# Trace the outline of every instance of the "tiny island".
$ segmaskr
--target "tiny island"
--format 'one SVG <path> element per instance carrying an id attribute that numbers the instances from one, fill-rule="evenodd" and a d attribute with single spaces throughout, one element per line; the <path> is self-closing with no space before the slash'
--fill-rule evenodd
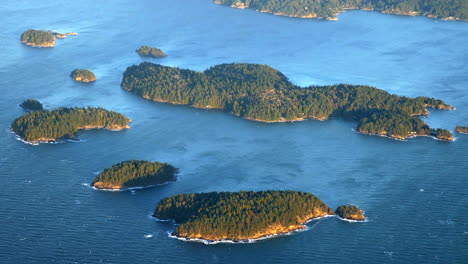
<path id="1" fill-rule="evenodd" d="M 336 210 L 336 214 L 342 219 L 344 220 L 359 221 L 364 221 L 366 218 L 363 211 L 357 206 L 349 204 L 350 205 L 343 205 L 339 206 Z"/>
<path id="2" fill-rule="evenodd" d="M 455 130 L 456 132 L 461 133 L 468 134 L 468 126 L 457 126 Z"/>
<path id="3" fill-rule="evenodd" d="M 27 45 L 35 47 L 54 47 L 55 45 L 56 39 L 53 33 L 49 31 L 41 30 L 37 30 L 29 29 L 22 33 L 21 38 L 21 42 Z"/>
<path id="4" fill-rule="evenodd" d="M 106 129 L 116 131 L 129 128 L 128 123 L 132 121 L 126 116 L 116 112 L 94 107 L 76 107 L 74 108 L 59 108 L 55 110 L 46 110 L 29 112 L 14 120 L 11 125 L 11 129 L 23 142 L 32 144 L 61 142 L 69 140 L 77 140 L 77 132 L 82 129 Z"/>
<path id="5" fill-rule="evenodd" d="M 71 72 L 70 77 L 74 80 L 78 82 L 92 82 L 96 81 L 96 77 L 94 73 L 92 71 L 85 69 L 75 69 L 75 70 Z"/>
<path id="6" fill-rule="evenodd" d="M 136 51 L 140 56 L 144 56 L 148 57 L 159 58 L 167 57 L 167 56 L 161 49 L 144 45 L 137 50 Z"/>
<path id="7" fill-rule="evenodd" d="M 31 111 L 39 111 L 44 109 L 42 103 L 41 104 L 38 100 L 32 99 L 28 99 L 24 101 L 19 106 L 23 108 L 23 109 Z"/>
<path id="8" fill-rule="evenodd" d="M 93 181 L 91 185 L 92 186 L 97 189 L 104 190 L 123 190 L 133 188 L 138 188 L 149 187 L 162 184 L 176 180 L 176 174 L 178 169 L 167 163 L 152 162 L 141 160 L 129 160 L 116 164 L 100 173 Z"/>
<path id="9" fill-rule="evenodd" d="M 374 87 L 362 85 L 338 84 L 334 85 L 301 87 L 291 83 L 285 75 L 267 65 L 240 63 L 223 64 L 214 66 L 202 72 L 145 62 L 127 68 L 123 76 L 121 87 L 144 98 L 158 102 L 192 106 L 196 108 L 217 109 L 254 121 L 267 122 L 291 122 L 309 119 L 324 120 L 331 118 L 339 118 L 357 121 L 356 131 L 363 134 L 376 135 L 402 140 L 418 136 L 430 136 L 440 140 L 453 141 L 453 136 L 449 130 L 430 128 L 419 116 L 429 116 L 428 108 L 443 110 L 455 110 L 452 106 L 439 99 L 420 96 L 415 98 L 395 95 Z"/>
<path id="10" fill-rule="evenodd" d="M 174 220 L 177 225 L 172 235 L 189 240 L 225 241 L 242 242 L 287 233 L 294 231 L 306 229 L 305 224 L 309 221 L 317 218 L 334 215 L 334 211 L 318 198 L 310 193 L 293 191 L 242 191 L 240 192 L 218 192 L 187 194 L 180 194 L 163 199 L 158 203 L 153 216 L 162 220 Z"/>
<path id="11" fill-rule="evenodd" d="M 332 20 L 337 20 L 337 15 L 348 10 L 358 9 L 359 10 L 374 11 L 391 14 L 415 16 L 424 16 L 437 19 L 450 20 L 468 20 L 468 11 L 465 0 L 453 0 L 449 1 L 443 0 L 434 1 L 418 0 L 407 0 L 403 1 L 387 0 L 346 0 L 334 1 L 304 0 L 300 1 L 294 0 L 214 0 L 214 3 L 242 9 L 253 9 L 263 13 L 268 13 L 276 15 L 303 18 L 308 18 Z"/>

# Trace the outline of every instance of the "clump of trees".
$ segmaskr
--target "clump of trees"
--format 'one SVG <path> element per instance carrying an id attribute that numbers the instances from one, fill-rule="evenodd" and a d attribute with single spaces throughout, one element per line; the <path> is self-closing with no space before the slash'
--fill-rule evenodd
<path id="1" fill-rule="evenodd" d="M 464 0 L 331 0 L 327 1 L 313 0 L 220 0 L 216 0 L 217 3 L 230 6 L 246 6 L 250 8 L 262 11 L 289 16 L 306 17 L 313 17 L 329 19 L 334 18 L 338 12 L 342 12 L 346 9 L 353 9 L 374 10 L 387 13 L 411 15 L 422 15 L 437 18 L 452 18 L 466 20 L 468 19 L 468 3 Z"/>
<path id="2" fill-rule="evenodd" d="M 25 100 L 19 105 L 23 108 L 27 110 L 36 111 L 43 110 L 43 105 L 38 100 L 32 99 L 29 99 Z"/>
<path id="3" fill-rule="evenodd" d="M 354 205 L 348 204 L 350 205 L 343 205 L 339 206 L 336 210 L 336 214 L 342 218 L 345 219 L 360 221 L 364 221 L 365 219 L 364 212 L 358 207 Z"/>
<path id="4" fill-rule="evenodd" d="M 21 41 L 26 44 L 31 45 L 38 46 L 42 46 L 46 47 L 55 45 L 55 37 L 52 33 L 48 31 L 38 30 L 29 29 L 22 33 L 21 37 Z"/>
<path id="5" fill-rule="evenodd" d="M 331 117 L 339 117 L 358 121 L 357 130 L 364 133 L 377 134 L 398 138 L 405 138 L 415 135 L 430 135 L 431 129 L 422 120 L 414 115 L 424 115 L 428 113 L 427 106 L 439 109 L 452 109 L 451 106 L 438 99 L 423 97 L 412 98 L 390 94 L 385 91 L 369 86 L 341 84 L 325 86 L 318 86 L 300 87 L 293 84 L 280 72 L 266 65 L 252 64 L 223 64 L 214 66 L 203 72 L 199 72 L 145 62 L 137 66 L 128 67 L 124 74 L 121 86 L 125 89 L 148 99 L 202 107 L 222 109 L 237 116 L 260 121 L 290 121 L 309 118 L 324 119 Z"/>
<path id="6" fill-rule="evenodd" d="M 96 81 L 96 77 L 94 73 L 92 71 L 85 69 L 76 69 L 72 71 L 70 75 L 74 80 L 84 82 L 91 82 Z"/>
<path id="7" fill-rule="evenodd" d="M 30 112 L 25 114 L 13 121 L 11 128 L 21 139 L 30 142 L 35 142 L 44 140 L 53 141 L 75 138 L 78 130 L 85 128 L 97 128 L 118 129 L 127 128 L 130 120 L 125 116 L 116 112 L 106 110 L 102 108 L 88 107 L 82 108 L 77 107 L 73 108 L 59 108 L 55 110 L 45 110 Z"/>
<path id="8" fill-rule="evenodd" d="M 237 240 L 256 237 L 259 233 L 268 233 L 272 226 L 288 227 L 294 225 L 301 225 L 311 218 L 334 214 L 333 210 L 318 198 L 310 193 L 291 191 L 243 191 L 239 192 L 218 192 L 187 194 L 180 194 L 166 198 L 160 201 L 155 209 L 154 216 L 161 219 L 172 219 L 179 224 L 176 228 L 175 235 L 192 238 L 199 236 L 203 238 L 213 240 L 226 239 Z"/>
<path id="9" fill-rule="evenodd" d="M 177 169 L 168 163 L 152 162 L 141 160 L 130 160 L 116 164 L 100 173 L 92 182 L 92 186 L 95 186 L 98 181 L 103 188 L 107 188 L 104 186 L 119 186 L 120 188 L 139 187 L 161 184 L 171 181 L 175 181 Z"/>
<path id="10" fill-rule="evenodd" d="M 147 56 L 157 58 L 165 57 L 167 56 L 161 49 L 144 45 L 137 50 L 136 51 L 139 55 L 143 56 Z"/>

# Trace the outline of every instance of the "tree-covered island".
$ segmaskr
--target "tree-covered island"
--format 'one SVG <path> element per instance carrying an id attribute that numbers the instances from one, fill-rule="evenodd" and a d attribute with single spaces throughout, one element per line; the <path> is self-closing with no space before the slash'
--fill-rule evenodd
<path id="1" fill-rule="evenodd" d="M 119 190 L 138 187 L 147 187 L 161 184 L 176 180 L 176 174 L 178 170 L 170 164 L 157 162 L 152 162 L 140 160 L 129 160 L 116 164 L 100 173 L 93 181 L 91 185 L 92 186 L 98 189 L 111 190 Z"/>
<path id="2" fill-rule="evenodd" d="M 55 45 L 56 39 L 53 33 L 49 31 L 29 29 L 22 33 L 21 38 L 21 42 L 25 44 L 25 45 L 29 45 L 35 47 L 54 47 Z"/>
<path id="3" fill-rule="evenodd" d="M 78 130 L 83 129 L 97 129 L 120 130 L 129 128 L 128 123 L 132 121 L 127 117 L 119 113 L 106 110 L 102 108 L 88 107 L 84 108 L 77 107 L 73 108 L 59 108 L 55 110 L 46 110 L 30 112 L 25 114 L 13 121 L 10 129 L 25 142 L 36 144 L 41 143 L 58 142 L 70 139 L 76 139 Z"/>
<path id="4" fill-rule="evenodd" d="M 167 57 L 167 56 L 161 49 L 144 45 L 137 50 L 136 51 L 140 56 L 144 56 L 156 58 L 160 58 Z"/>
<path id="5" fill-rule="evenodd" d="M 442 129 L 432 129 L 417 116 L 430 114 L 426 108 L 443 109 L 451 110 L 453 107 L 437 99 L 425 97 L 412 98 L 390 94 L 380 89 L 368 86 L 341 84 L 336 85 L 300 87 L 292 83 L 280 72 L 266 65 L 252 64 L 223 64 L 214 66 L 203 72 L 198 72 L 191 70 L 165 66 L 146 62 L 126 68 L 123 77 L 121 87 L 144 98 L 160 102 L 189 105 L 195 107 L 221 109 L 234 115 L 257 121 L 270 122 L 279 122 L 303 120 L 308 118 L 323 120 L 334 117 L 357 120 L 357 132 L 380 135 L 398 139 L 404 139 L 415 136 L 434 136 L 442 140 L 453 140 L 450 131 Z"/>
<path id="6" fill-rule="evenodd" d="M 76 69 L 71 72 L 70 77 L 76 81 L 81 82 L 92 82 L 96 81 L 96 77 L 94 73 L 92 71 L 85 69 Z"/>
<path id="7" fill-rule="evenodd" d="M 187 194 L 180 194 L 163 199 L 158 203 L 153 216 L 163 220 L 173 220 L 178 224 L 173 234 L 178 237 L 190 239 L 201 239 L 213 241 L 227 240 L 238 241 L 260 238 L 305 229 L 305 223 L 312 219 L 334 214 L 333 210 L 318 198 L 310 193 L 291 191 L 243 191 L 239 192 L 218 192 Z"/>
<path id="8" fill-rule="evenodd" d="M 468 126 L 457 126 L 455 130 L 456 132 L 463 133 L 467 134 L 468 132 Z"/>
<path id="9" fill-rule="evenodd" d="M 325 1 L 315 0 L 214 0 L 215 3 L 241 9 L 250 8 L 262 12 L 285 16 L 305 18 L 312 18 L 332 20 L 337 20 L 336 15 L 350 9 L 371 10 L 385 13 L 414 16 L 419 15 L 435 18 L 449 20 L 468 20 L 468 1 L 464 0 L 329 0 Z"/>
<path id="10" fill-rule="evenodd" d="M 26 99 L 28 100 L 24 100 L 20 105 L 23 109 L 31 111 L 39 111 L 44 109 L 42 103 L 41 104 L 38 100 L 32 99 Z"/>
<path id="11" fill-rule="evenodd" d="M 343 205 L 339 206 L 336 210 L 336 214 L 341 218 L 345 220 L 362 221 L 364 221 L 366 218 L 363 211 L 358 207 L 355 205 L 348 204 L 350 205 Z"/>

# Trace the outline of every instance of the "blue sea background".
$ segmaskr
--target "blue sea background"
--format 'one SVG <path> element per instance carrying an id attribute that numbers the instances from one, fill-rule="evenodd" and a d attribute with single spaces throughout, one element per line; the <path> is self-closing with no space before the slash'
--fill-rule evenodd
<path id="1" fill-rule="evenodd" d="M 202 110 L 147 101 L 119 88 L 125 67 L 147 61 L 201 71 L 219 63 L 242 62 L 267 64 L 281 71 L 293 82 L 301 86 L 343 83 L 372 85 L 398 95 L 437 97 L 456 107 L 456 111 L 434 111 L 424 120 L 434 127 L 443 127 L 453 131 L 456 125 L 468 125 L 468 23 L 353 10 L 340 14 L 337 22 L 282 17 L 216 5 L 209 0 L 25 1 L 3 2 L 0 11 L 0 165 L 0 263 L 361 263 L 466 263 L 468 258 L 468 135 L 455 133 L 456 142 L 448 143 L 422 137 L 401 141 L 359 134 L 353 131 L 357 123 L 338 119 L 274 124 L 259 123 L 238 118 L 216 110 Z M 310 222 L 307 231 L 246 244 L 206 244 L 180 241 L 167 236 L 173 224 L 155 221 L 150 216 L 159 200 L 173 194 L 215 191 L 265 190 L 271 189 L 307 191 L 314 194 L 333 207 L 348 203 L 358 204 L 369 218 L 366 223 L 350 223 L 331 218 Z M 98 106 L 123 113 L 132 119 L 131 129 L 119 132 L 87 131 L 81 134 L 79 143 L 28 145 L 16 140 L 9 130 L 12 121 L 25 112 L 17 105 L 26 98 L 37 98 L 50 109 L 62 106 Z M 121 192 L 103 192 L 94 190 L 88 185 L 99 172 L 115 163 L 130 159 L 142 159 L 168 162 L 181 169 L 178 182 L 149 189 Z M 57 41 L 55 48 L 32 48 L 21 44 L 19 37 L 28 28 L 80 33 Z M 98 81 L 92 84 L 74 83 L 68 75 L 74 68 L 87 68 L 96 73 Z M 163 59 L 142 58 L 134 52 L 142 45 L 158 46 L 170 56 Z"/>

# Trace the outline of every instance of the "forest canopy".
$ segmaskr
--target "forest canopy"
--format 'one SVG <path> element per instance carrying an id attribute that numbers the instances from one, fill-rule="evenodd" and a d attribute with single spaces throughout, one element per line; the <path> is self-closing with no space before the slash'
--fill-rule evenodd
<path id="1" fill-rule="evenodd" d="M 180 194 L 166 198 L 160 201 L 155 209 L 154 216 L 160 219 L 166 220 L 173 219 L 178 225 L 174 233 L 178 237 L 213 240 L 237 240 L 252 239 L 280 233 L 284 233 L 304 228 L 304 224 L 311 219 L 328 215 L 334 215 L 334 211 L 318 198 L 310 193 L 291 191 L 243 191 L 239 192 L 218 192 L 187 194 Z"/>
<path id="2" fill-rule="evenodd" d="M 434 18 L 468 20 L 468 1 L 464 0 L 329 0 L 325 1 L 315 0 L 214 0 L 215 3 L 234 7 L 255 9 L 259 11 L 288 16 L 310 18 L 335 19 L 337 14 L 349 9 L 373 10 L 385 13 L 408 15 L 421 15 Z"/>
<path id="3" fill-rule="evenodd" d="M 129 128 L 128 124 L 131 120 L 122 114 L 115 112 L 106 110 L 102 108 L 88 107 L 84 108 L 77 107 L 73 108 L 59 108 L 55 110 L 46 110 L 30 112 L 25 114 L 13 121 L 10 129 L 17 134 L 21 139 L 28 142 L 35 143 L 64 140 L 69 139 L 75 139 L 79 129 L 103 128 L 117 130 Z"/>
<path id="4" fill-rule="evenodd" d="M 34 111 L 44 110 L 43 109 L 43 105 L 38 100 L 32 99 L 28 99 L 26 100 L 25 100 L 19 105 L 23 108 L 27 110 Z"/>
<path id="5" fill-rule="evenodd" d="M 302 120 L 310 118 L 323 120 L 332 117 L 339 117 L 358 121 L 357 131 L 364 133 L 383 135 L 394 138 L 403 139 L 416 135 L 430 135 L 438 131 L 433 130 L 416 115 L 428 115 L 427 107 L 438 109 L 452 109 L 454 108 L 439 99 L 424 97 L 412 98 L 390 94 L 380 89 L 368 86 L 342 84 L 323 86 L 300 87 L 293 84 L 280 72 L 266 65 L 252 64 L 223 64 L 214 66 L 203 72 L 198 72 L 187 69 L 182 69 L 144 62 L 138 66 L 127 67 L 121 84 L 122 88 L 147 99 L 156 101 L 190 105 L 195 107 L 220 109 L 238 116 L 257 121 L 274 122 Z"/>
<path id="6" fill-rule="evenodd" d="M 175 174 L 178 170 L 168 163 L 152 162 L 141 160 L 130 160 L 116 164 L 100 173 L 93 181 L 91 185 L 99 189 L 121 189 L 133 187 L 143 187 L 160 184 L 176 180 Z"/>

